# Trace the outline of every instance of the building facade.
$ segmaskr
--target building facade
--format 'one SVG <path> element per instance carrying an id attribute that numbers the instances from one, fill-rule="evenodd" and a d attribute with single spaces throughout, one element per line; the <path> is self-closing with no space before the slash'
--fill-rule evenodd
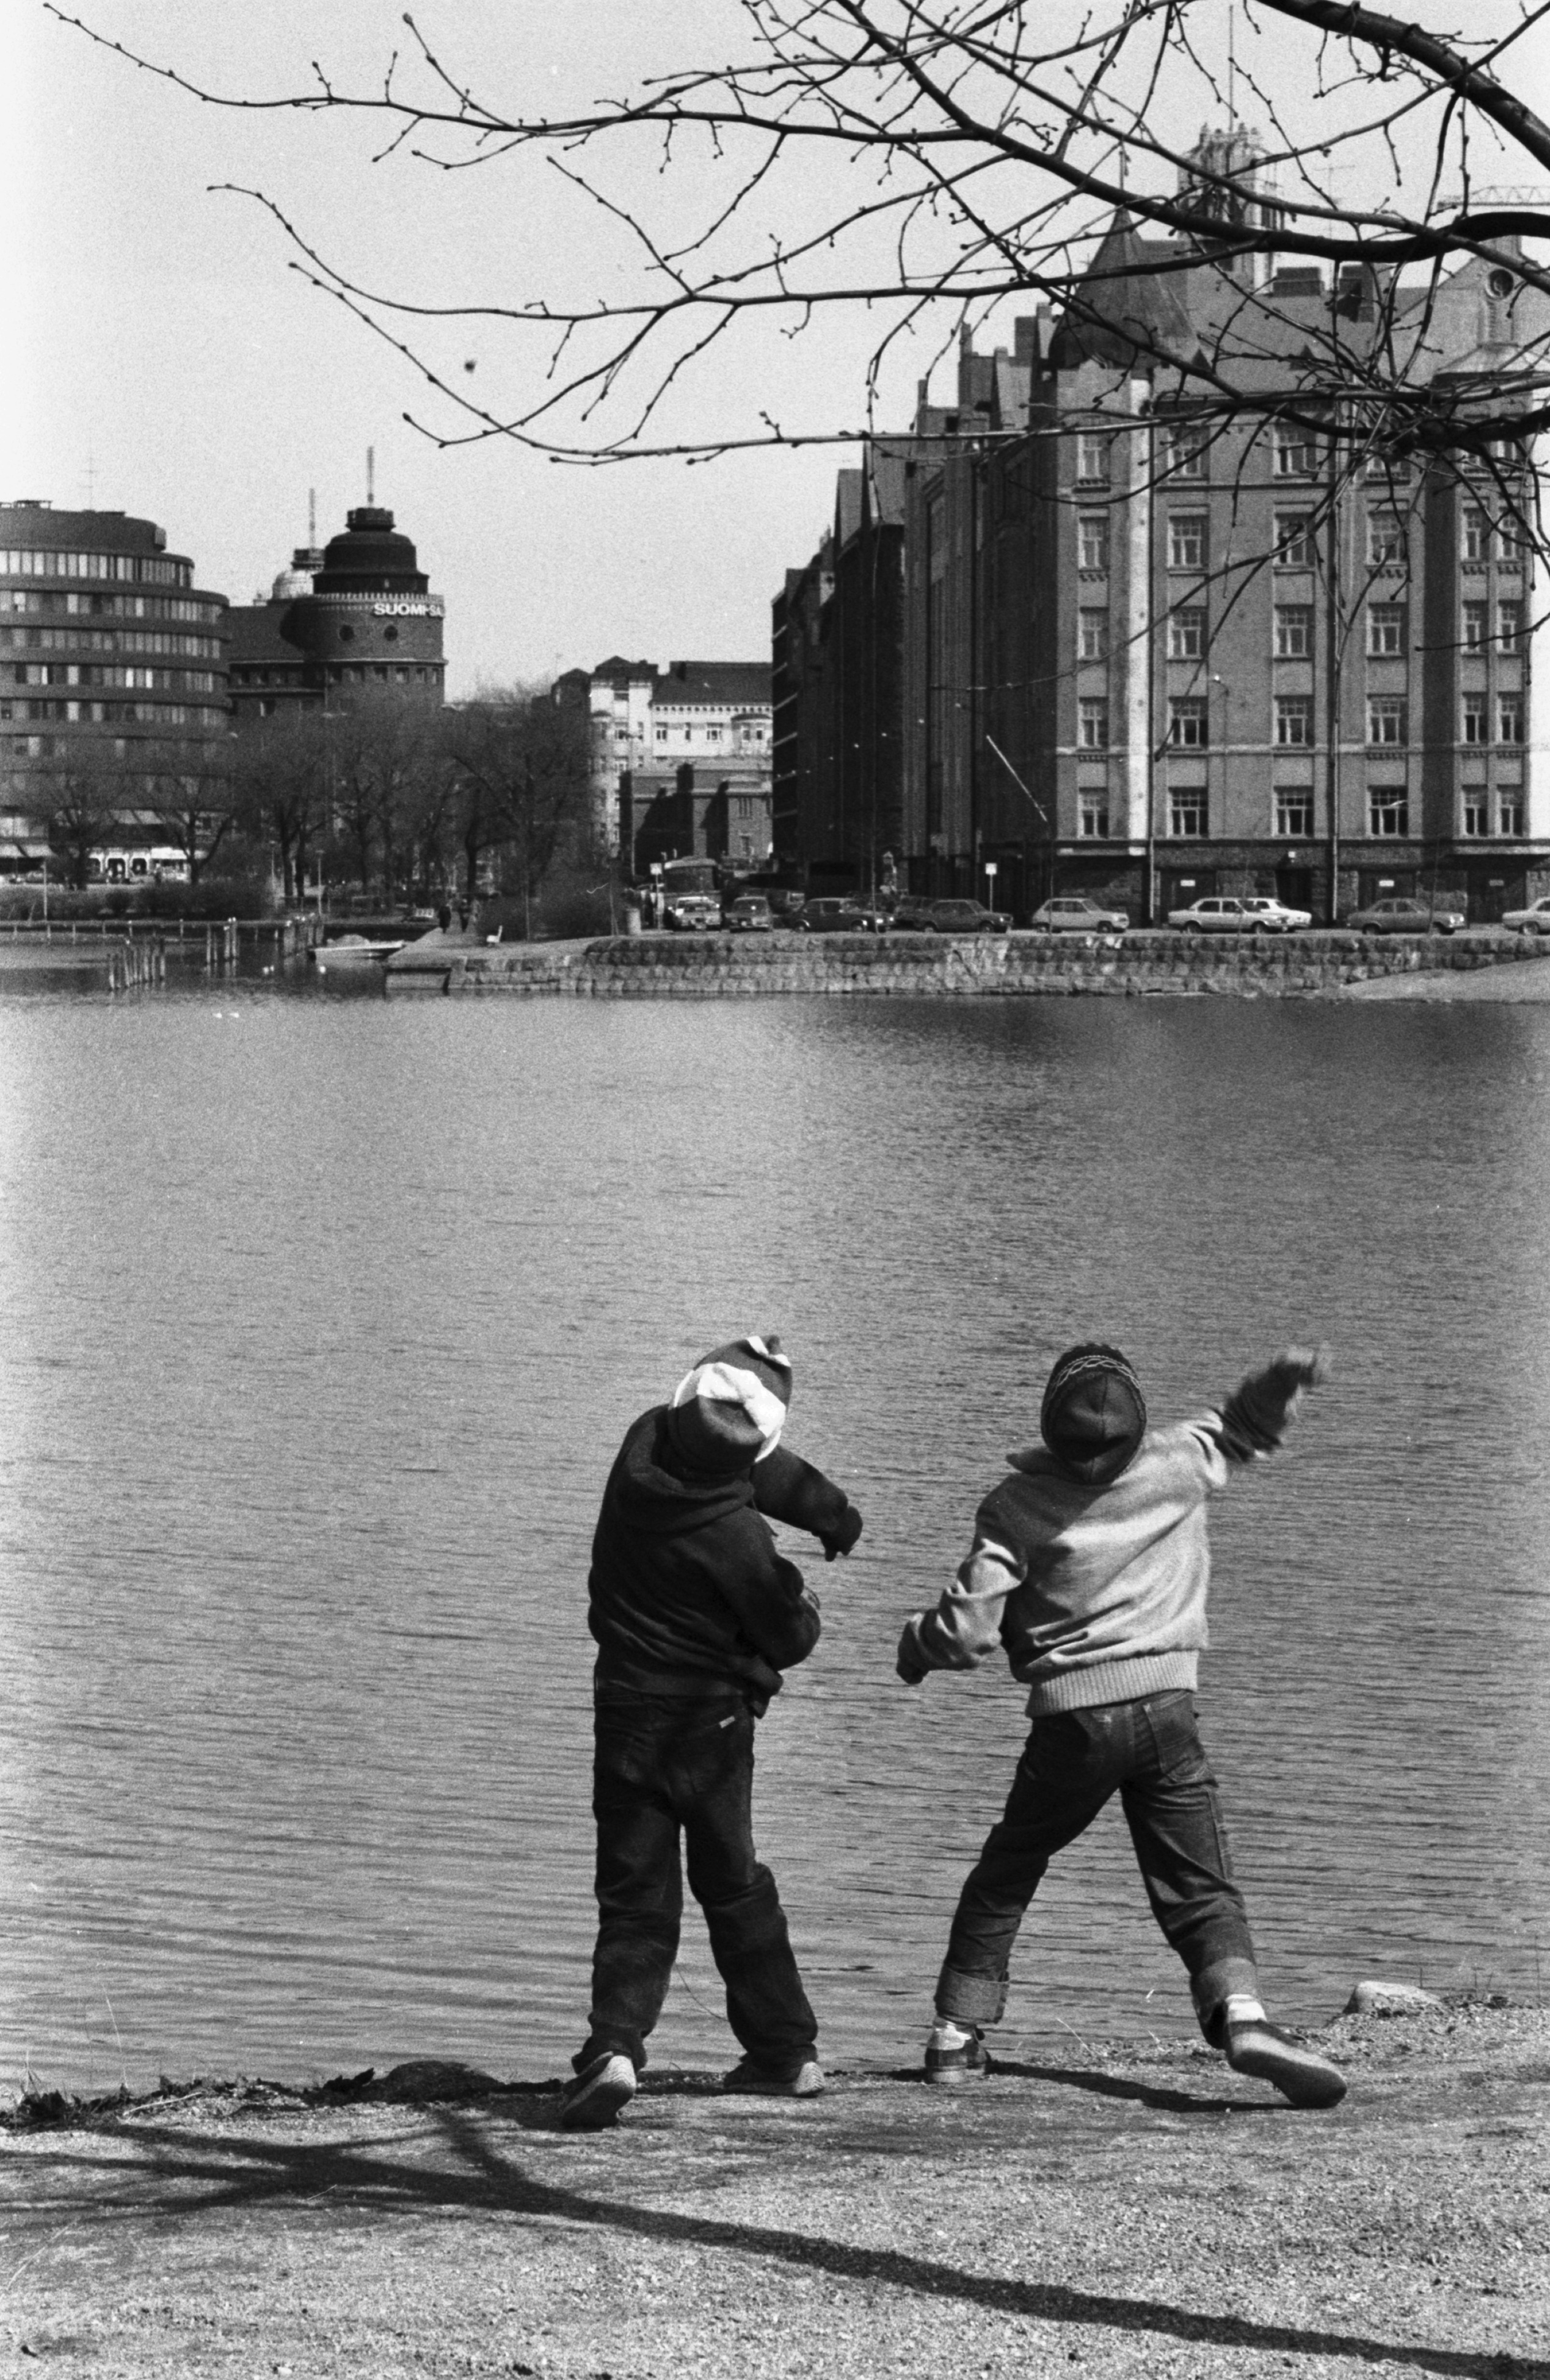
<path id="1" fill-rule="evenodd" d="M 83 818 L 89 801 L 100 799 L 104 820 L 133 808 L 139 780 L 206 770 L 211 745 L 227 735 L 226 598 L 194 586 L 192 561 L 167 551 L 165 531 L 152 522 L 116 512 L 57 512 L 44 500 L 0 504 L 0 874 L 18 874 L 47 862 L 51 849 L 42 824 L 67 805 Z"/>
<path id="2" fill-rule="evenodd" d="M 444 698 L 443 601 L 431 591 L 413 542 L 395 528 L 392 511 L 369 504 L 348 512 L 345 528 L 322 548 L 298 548 L 266 598 L 231 610 L 230 694 L 236 722 L 362 698 L 376 691 L 440 705 Z"/>
<path id="3" fill-rule="evenodd" d="M 862 468 L 838 474 L 833 524 L 805 568 L 790 571 L 772 608 L 773 777 L 772 826 L 775 867 L 811 892 L 854 891 L 873 896 L 892 879 L 902 833 L 902 703 L 905 455 L 900 449 L 873 445 Z"/>
<path id="4" fill-rule="evenodd" d="M 1365 435 L 1352 400 L 1333 440 L 1277 416 L 1307 391 L 1311 358 L 1349 353 L 1350 387 L 1377 342 L 1408 343 L 1407 376 L 1477 392 L 1544 327 L 1550 306 L 1498 263 L 1470 261 L 1437 288 L 1409 293 L 1358 271 L 1333 286 L 1313 267 L 1284 271 L 1142 238 L 1121 216 L 1096 253 L 1080 303 L 1019 322 L 1011 351 L 961 354 L 956 405 L 921 407 L 905 498 L 904 827 L 909 879 L 919 889 L 975 892 L 1025 915 L 1052 891 L 1098 892 L 1148 921 L 1208 892 L 1274 892 L 1327 920 L 1388 891 L 1461 898 L 1481 921 L 1550 888 L 1550 784 L 1544 727 L 1531 708 L 1534 630 L 1533 461 L 1522 453 L 1414 460 Z M 1153 359 L 1193 342 L 1244 403 L 1211 403 Z"/>
<path id="5" fill-rule="evenodd" d="M 572 670 L 554 682 L 553 699 L 587 709 L 591 722 L 593 793 L 599 837 L 641 875 L 652 861 L 671 856 L 711 856 L 751 868 L 763 865 L 770 844 L 771 690 L 769 666 L 758 662 L 673 661 L 667 667 L 612 655 L 590 671 Z"/>

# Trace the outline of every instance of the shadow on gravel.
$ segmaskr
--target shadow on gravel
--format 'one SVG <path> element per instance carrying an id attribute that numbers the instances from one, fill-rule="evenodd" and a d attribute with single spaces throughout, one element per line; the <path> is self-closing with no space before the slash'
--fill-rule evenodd
<path id="1" fill-rule="evenodd" d="M 860 2246 L 817 2235 L 636 2205 L 555 2186 L 529 2175 L 504 2155 L 478 2122 L 449 2108 L 426 2109 L 456 2163 L 453 2168 L 413 2166 L 374 2154 L 373 2142 L 309 2145 L 231 2133 L 207 2145 L 191 2143 L 186 2133 L 135 2125 L 133 2138 L 152 2170 L 130 2191 L 122 2161 L 79 2155 L 39 2155 L 34 2169 L 42 2185 L 51 2170 L 65 2183 L 70 2168 L 100 2174 L 112 2193 L 95 2210 L 82 2204 L 73 2217 L 122 2220 L 130 2210 L 162 2225 L 227 2209 L 247 2212 L 322 2198 L 381 2214 L 495 2212 L 770 2260 L 844 2279 L 968 2303 L 1009 2315 L 1075 2326 L 1104 2327 L 1204 2344 L 1392 2365 L 1449 2380 L 1550 2380 L 1550 2363 L 1509 2354 L 1435 2348 L 1200 2313 L 1157 2301 L 1108 2296 L 1056 2285 L 977 2275 L 900 2251 Z"/>
<path id="2" fill-rule="evenodd" d="M 1145 2083 L 1100 2071 L 1016 2063 L 997 2058 L 990 2062 L 991 2076 L 1047 2082 L 1132 2103 L 1164 2112 L 1217 2116 L 1226 2113 L 1264 2116 L 1286 2115 L 1290 2112 L 1284 2101 L 1225 2097 L 1216 2092 L 1205 2096 L 1174 2088 Z"/>

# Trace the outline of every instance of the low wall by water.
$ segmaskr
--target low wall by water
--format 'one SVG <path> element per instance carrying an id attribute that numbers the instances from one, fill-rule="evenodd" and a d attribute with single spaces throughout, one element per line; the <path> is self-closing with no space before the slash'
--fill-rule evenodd
<path id="1" fill-rule="evenodd" d="M 711 998 L 800 993 L 832 995 L 1314 995 L 1373 978 L 1429 970 L 1461 970 L 1544 960 L 1550 951 L 1540 940 L 1492 932 L 1450 936 L 1377 938 L 1340 930 L 1276 937 L 1198 938 L 1167 930 L 1103 937 L 1023 935 L 956 938 L 920 934 L 816 936 L 653 935 L 597 941 L 448 948 L 410 945 L 390 961 L 384 978 L 389 994 Z"/>

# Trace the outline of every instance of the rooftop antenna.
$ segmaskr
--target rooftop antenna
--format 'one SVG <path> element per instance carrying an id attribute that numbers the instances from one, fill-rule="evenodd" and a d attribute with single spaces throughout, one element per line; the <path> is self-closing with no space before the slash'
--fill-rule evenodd
<path id="1" fill-rule="evenodd" d="M 368 506 L 374 506 L 374 447 L 369 446 L 367 455 L 367 486 Z"/>
<path id="2" fill-rule="evenodd" d="M 316 491 L 315 487 L 309 490 L 309 532 L 308 542 L 309 548 L 315 549 L 317 542 L 316 516 Z"/>
<path id="3" fill-rule="evenodd" d="M 90 450 L 86 461 L 84 476 L 86 492 L 86 510 L 94 510 L 95 468 L 94 455 Z"/>
<path id="4" fill-rule="evenodd" d="M 1228 100 L 1229 133 L 1235 130 L 1237 126 L 1235 35 L 1237 9 L 1236 0 L 1229 0 L 1228 14 Z"/>

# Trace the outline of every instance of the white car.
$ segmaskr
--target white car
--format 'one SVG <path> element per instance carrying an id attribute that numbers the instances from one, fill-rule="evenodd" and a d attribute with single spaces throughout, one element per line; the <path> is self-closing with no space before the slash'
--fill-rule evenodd
<path id="1" fill-rule="evenodd" d="M 1310 927 L 1313 923 L 1312 913 L 1289 906 L 1273 898 L 1263 896 L 1243 896 L 1241 906 L 1252 915 L 1263 930 L 1288 932 Z"/>
<path id="2" fill-rule="evenodd" d="M 1550 935 L 1550 897 L 1543 897 L 1523 909 L 1504 913 L 1501 921 L 1504 928 L 1527 934 L 1544 936 Z"/>
<path id="3" fill-rule="evenodd" d="M 1249 905 L 1241 899 L 1227 896 L 1206 896 L 1185 907 L 1169 912 L 1167 921 L 1170 928 L 1194 933 L 1239 931 L 1251 932 L 1281 929 L 1268 927 L 1252 913 Z"/>
<path id="4" fill-rule="evenodd" d="M 1048 899 L 1031 915 L 1030 925 L 1034 929 L 1052 931 L 1125 932 L 1129 925 L 1128 912 L 1098 904 L 1084 896 L 1060 896 Z"/>

